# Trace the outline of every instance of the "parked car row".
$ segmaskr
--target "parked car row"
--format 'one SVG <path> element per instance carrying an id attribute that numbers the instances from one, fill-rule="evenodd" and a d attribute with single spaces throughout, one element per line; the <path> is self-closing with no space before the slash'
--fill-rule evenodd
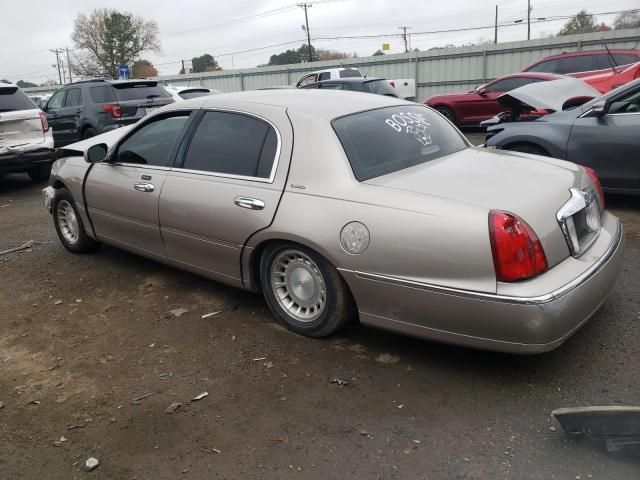
<path id="1" fill-rule="evenodd" d="M 640 50 L 594 50 L 559 54 L 541 60 L 525 68 L 523 72 L 507 75 L 480 86 L 470 92 L 435 95 L 426 99 L 424 103 L 434 108 L 458 126 L 477 125 L 501 112 L 502 107 L 496 99 L 501 95 L 528 84 L 558 79 L 566 75 L 579 78 L 596 89 L 596 97 L 600 93 L 606 93 L 635 79 L 640 77 Z"/>

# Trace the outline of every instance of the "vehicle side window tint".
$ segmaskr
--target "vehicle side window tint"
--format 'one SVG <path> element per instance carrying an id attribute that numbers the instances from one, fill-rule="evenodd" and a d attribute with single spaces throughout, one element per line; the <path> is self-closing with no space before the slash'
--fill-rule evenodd
<path id="1" fill-rule="evenodd" d="M 106 103 L 116 101 L 111 87 L 107 86 L 96 86 L 89 89 L 91 98 L 94 103 Z"/>
<path id="2" fill-rule="evenodd" d="M 317 81 L 328 80 L 332 77 L 331 76 L 330 72 L 324 72 L 320 74 Z"/>
<path id="3" fill-rule="evenodd" d="M 531 67 L 526 71 L 533 72 L 556 73 L 557 71 L 558 59 L 553 59 L 551 60 L 543 61 Z"/>
<path id="4" fill-rule="evenodd" d="M 191 141 L 185 157 L 183 168 L 187 169 L 251 177 L 268 177 L 267 168 L 268 161 L 266 157 L 269 153 L 265 151 L 264 163 L 261 156 L 265 143 L 268 150 L 273 151 L 273 138 L 269 138 L 269 132 L 271 128 L 267 123 L 247 115 L 225 112 L 216 112 L 210 111 L 205 114 L 198 126 Z"/>
<path id="5" fill-rule="evenodd" d="M 626 65 L 638 62 L 640 61 L 640 56 L 632 54 L 618 54 L 614 53 L 613 56 L 615 60 L 617 65 Z"/>
<path id="6" fill-rule="evenodd" d="M 80 88 L 73 88 L 68 90 L 64 105 L 65 107 L 69 107 L 78 106 L 82 104 L 82 96 Z"/>
<path id="7" fill-rule="evenodd" d="M 173 162 L 172 152 L 189 117 L 188 113 L 161 119 L 145 125 L 135 132 L 118 147 L 116 158 L 117 162 L 138 164 L 163 167 L 171 167 Z"/>
<path id="8" fill-rule="evenodd" d="M 594 55 L 580 55 L 582 56 L 564 57 L 560 62 L 558 72 L 564 74 L 589 71 L 598 69 L 595 60 Z"/>
<path id="9" fill-rule="evenodd" d="M 507 92 L 512 90 L 537 81 L 538 79 L 531 78 L 525 77 L 514 77 L 499 81 L 491 84 L 486 87 L 486 91 L 491 92 Z"/>
<path id="10" fill-rule="evenodd" d="M 270 175 L 276 157 L 278 142 L 277 136 L 275 130 L 271 127 L 270 127 L 263 145 L 259 160 L 257 174 L 256 176 L 262 178 L 268 178 Z"/>
<path id="11" fill-rule="evenodd" d="M 47 110 L 53 110 L 58 109 L 62 107 L 66 91 L 62 90 L 57 92 L 52 96 L 47 105 Z"/>
<path id="12" fill-rule="evenodd" d="M 316 75 L 314 74 L 310 75 L 309 75 L 301 79 L 299 83 L 299 86 L 303 86 L 308 85 L 312 83 L 316 82 Z"/>
<path id="13" fill-rule="evenodd" d="M 640 90 L 635 90 L 611 103 L 609 109 L 608 114 L 635 113 L 640 113 Z"/>

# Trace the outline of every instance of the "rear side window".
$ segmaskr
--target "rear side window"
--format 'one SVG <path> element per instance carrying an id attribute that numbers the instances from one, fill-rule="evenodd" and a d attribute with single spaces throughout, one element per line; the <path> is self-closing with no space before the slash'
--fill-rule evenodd
<path id="1" fill-rule="evenodd" d="M 123 163 L 129 163 L 153 166 L 169 167 L 173 164 L 171 154 L 182 131 L 189 117 L 188 113 L 181 115 L 163 118 L 147 124 L 135 132 L 118 147 L 117 161 Z"/>
<path id="2" fill-rule="evenodd" d="M 558 61 L 559 60 L 555 59 L 544 61 L 532 66 L 526 71 L 532 72 L 555 73 L 557 72 Z"/>
<path id="3" fill-rule="evenodd" d="M 397 97 L 395 89 L 391 86 L 387 80 L 374 80 L 376 81 L 364 82 L 365 91 L 376 94 L 392 96 Z"/>
<path id="4" fill-rule="evenodd" d="M 349 69 L 345 70 L 341 70 L 339 73 L 339 77 L 342 78 L 347 78 L 362 77 L 361 73 L 358 70 L 354 69 Z"/>
<path id="5" fill-rule="evenodd" d="M 639 61 L 640 61 L 640 57 L 638 55 L 630 54 L 615 54 L 614 52 L 613 56 L 615 60 L 617 65 L 625 65 L 635 63 Z"/>
<path id="6" fill-rule="evenodd" d="M 82 96 L 80 88 L 73 88 L 68 90 L 64 106 L 66 107 L 70 107 L 82 105 Z"/>
<path id="7" fill-rule="evenodd" d="M 558 73 L 565 74 L 589 71 L 599 69 L 595 61 L 595 55 L 582 55 L 580 56 L 566 57 L 560 60 Z"/>
<path id="8" fill-rule="evenodd" d="M 29 110 L 39 108 L 17 87 L 0 87 L 0 112 L 6 112 L 22 110 Z"/>
<path id="9" fill-rule="evenodd" d="M 318 81 L 329 80 L 331 77 L 331 73 L 329 72 L 322 72 L 318 77 Z"/>
<path id="10" fill-rule="evenodd" d="M 94 103 L 107 103 L 115 101 L 115 98 L 111 86 L 96 86 L 89 89 L 91 98 Z"/>
<path id="11" fill-rule="evenodd" d="M 415 106 L 394 106 L 354 114 L 334 119 L 332 125 L 341 142 L 357 180 L 363 181 L 434 160 L 466 148 L 467 144 L 459 132 L 435 112 L 425 107 Z"/>
<path id="12" fill-rule="evenodd" d="M 193 170 L 250 177 L 268 178 L 270 174 L 275 157 L 277 146 L 277 135 L 271 126 L 260 120 L 247 115 L 225 112 L 210 112 L 205 113 L 195 132 L 184 160 L 183 168 Z"/>
<path id="13" fill-rule="evenodd" d="M 170 97 L 170 94 L 166 90 L 156 83 L 149 84 L 149 83 L 133 83 L 112 84 L 113 85 L 117 101 L 139 100 L 143 100 L 155 98 L 161 98 Z"/>

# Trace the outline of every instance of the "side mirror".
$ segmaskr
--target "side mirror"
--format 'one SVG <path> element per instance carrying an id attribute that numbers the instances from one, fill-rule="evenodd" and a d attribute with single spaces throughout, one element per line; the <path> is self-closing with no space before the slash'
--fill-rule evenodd
<path id="1" fill-rule="evenodd" d="M 108 148 L 105 143 L 100 143 L 91 146 L 85 153 L 85 160 L 90 163 L 95 163 L 103 161 L 107 157 Z"/>
<path id="2" fill-rule="evenodd" d="M 477 89 L 476 88 L 476 93 L 482 96 L 485 96 L 487 93 L 487 91 L 485 87 L 481 87 Z"/>
<path id="3" fill-rule="evenodd" d="M 592 111 L 595 115 L 599 116 L 603 116 L 607 113 L 608 107 L 607 103 L 603 100 L 597 102 L 592 105 Z"/>

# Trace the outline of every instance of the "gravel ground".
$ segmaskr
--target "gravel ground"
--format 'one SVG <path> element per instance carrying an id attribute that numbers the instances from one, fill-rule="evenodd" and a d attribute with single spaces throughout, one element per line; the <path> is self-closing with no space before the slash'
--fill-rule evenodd
<path id="1" fill-rule="evenodd" d="M 624 220 L 627 244 L 624 271 L 609 299 L 593 319 L 561 348 L 542 356 L 511 356 L 435 344 L 354 325 L 335 337 L 317 341 L 294 335 L 275 323 L 262 298 L 105 246 L 93 255 L 73 255 L 65 251 L 55 236 L 51 218 L 40 205 L 40 188 L 21 174 L 0 178 L 0 251 L 32 239 L 38 243 L 28 250 L 0 257 L 0 443 L 0 479 L 52 479 L 91 478 L 116 479 L 235 478 L 360 479 L 638 479 L 640 457 L 607 454 L 598 442 L 571 440 L 555 428 L 549 411 L 562 406 L 638 404 L 640 355 L 640 198 L 608 198 L 609 207 Z M 240 307 L 202 320 L 201 315 L 237 302 Z M 101 462 L 91 474 L 81 469 L 91 455 Z M 179 306 L 189 310 L 179 318 L 168 313 Z M 347 386 L 329 382 L 332 377 L 349 381 Z M 191 400 L 204 391 L 209 395 L 197 401 Z"/>

